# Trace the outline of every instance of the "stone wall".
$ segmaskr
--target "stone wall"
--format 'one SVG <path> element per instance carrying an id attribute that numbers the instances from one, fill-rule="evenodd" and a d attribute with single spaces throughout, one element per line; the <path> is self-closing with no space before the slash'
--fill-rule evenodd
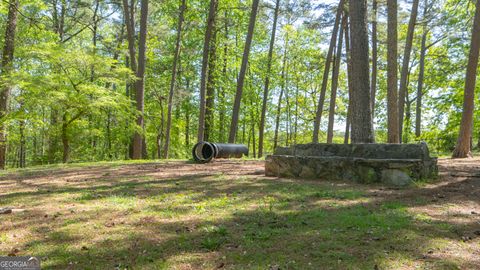
<path id="1" fill-rule="evenodd" d="M 266 176 L 302 178 L 355 181 L 362 183 L 384 183 L 399 186 L 409 185 L 411 181 L 436 177 L 437 171 L 437 158 L 430 158 L 428 148 L 424 142 L 420 144 L 356 144 L 352 145 L 330 144 L 314 144 L 298 145 L 291 148 L 280 148 L 276 150 L 275 154 L 266 158 Z"/>

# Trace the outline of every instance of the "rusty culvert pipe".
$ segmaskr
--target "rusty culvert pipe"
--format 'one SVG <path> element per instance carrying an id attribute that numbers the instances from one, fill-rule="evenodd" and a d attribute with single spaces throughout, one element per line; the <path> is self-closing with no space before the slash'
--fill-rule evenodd
<path id="1" fill-rule="evenodd" d="M 210 162 L 214 159 L 223 158 L 241 158 L 243 155 L 248 156 L 248 147 L 244 145 L 238 144 L 208 143 L 210 142 L 199 142 L 194 146 L 192 150 L 192 154 L 194 159 L 197 163 L 206 163 Z"/>

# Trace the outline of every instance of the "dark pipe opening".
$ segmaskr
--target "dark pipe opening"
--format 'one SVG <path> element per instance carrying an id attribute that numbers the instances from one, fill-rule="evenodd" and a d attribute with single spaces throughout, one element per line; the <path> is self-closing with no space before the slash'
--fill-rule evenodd
<path id="1" fill-rule="evenodd" d="M 208 159 L 212 157 L 213 157 L 214 151 L 212 147 L 205 145 L 202 148 L 202 152 L 203 158 Z"/>
<path id="2" fill-rule="evenodd" d="M 215 146 L 207 142 L 198 142 L 194 147 L 192 153 L 195 161 L 201 163 L 206 163 L 210 162 L 213 158 L 215 158 Z"/>

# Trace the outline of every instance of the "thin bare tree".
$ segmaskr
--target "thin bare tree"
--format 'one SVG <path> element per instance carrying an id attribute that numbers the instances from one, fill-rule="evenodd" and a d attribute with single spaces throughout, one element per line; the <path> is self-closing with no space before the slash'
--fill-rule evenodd
<path id="1" fill-rule="evenodd" d="M 273 145 L 273 150 L 274 152 L 277 147 L 278 143 L 279 132 L 280 120 L 282 105 L 283 98 L 286 86 L 287 61 L 288 47 L 289 40 L 288 31 L 285 36 L 284 49 L 282 65 L 281 78 L 281 83 L 280 92 L 277 105 L 277 109 L 275 123 L 275 127 Z"/>
<path id="2" fill-rule="evenodd" d="M 424 83 L 425 71 L 425 61 L 427 50 L 426 46 L 428 31 L 427 26 L 427 22 L 428 0 L 425 0 L 425 4 L 423 14 L 423 21 L 422 25 L 423 31 L 422 35 L 420 56 L 419 67 L 419 71 L 417 89 L 416 108 L 415 123 L 416 121 L 415 128 L 415 134 L 417 138 L 421 136 L 422 114 L 422 104 Z"/>
<path id="3" fill-rule="evenodd" d="M 342 55 L 343 41 L 343 33 L 345 28 L 346 20 L 345 15 L 342 19 L 342 23 L 340 28 L 340 32 L 338 41 L 337 48 L 334 59 L 335 59 L 334 64 L 332 78 L 332 82 L 330 100 L 329 117 L 327 135 L 327 143 L 333 143 L 334 131 L 335 111 L 338 86 L 339 77 L 341 60 Z"/>
<path id="4" fill-rule="evenodd" d="M 410 18 L 407 32 L 407 36 L 404 53 L 401 73 L 399 93 L 399 136 L 400 140 L 403 140 L 403 132 L 406 96 L 408 95 L 408 83 L 407 83 L 409 72 L 410 60 L 413 43 L 414 33 L 418 14 L 419 0 L 414 0 L 412 5 L 411 14 Z"/>
<path id="5" fill-rule="evenodd" d="M 345 26 L 345 48 L 346 54 L 347 70 L 348 92 L 348 98 L 349 96 L 348 104 L 345 133 L 344 140 L 344 144 L 349 144 L 351 126 L 352 96 L 353 87 L 352 74 L 351 52 L 350 45 L 350 29 L 349 25 L 350 25 L 348 9 L 345 9 L 345 16 L 347 20 Z"/>
<path id="6" fill-rule="evenodd" d="M 271 36 L 268 56 L 267 63 L 267 69 L 266 73 L 264 90 L 262 107 L 259 131 L 258 157 L 260 158 L 263 156 L 264 134 L 266 113 L 268 100 L 270 83 L 270 79 L 272 64 L 273 53 L 275 42 L 278 18 L 280 6 L 280 0 L 276 0 L 276 4 L 274 13 L 274 17 Z"/>
<path id="7" fill-rule="evenodd" d="M 319 99 L 317 106 L 316 114 L 314 123 L 313 140 L 314 143 L 318 143 L 319 139 L 319 136 L 321 121 L 327 88 L 330 70 L 330 66 L 333 59 L 333 54 L 335 49 L 335 45 L 337 41 L 338 29 L 340 26 L 341 17 L 345 0 L 340 0 L 339 4 L 337 8 L 336 16 L 332 34 L 330 42 L 329 48 L 325 62 L 325 66 L 323 76 L 321 89 Z"/>
<path id="8" fill-rule="evenodd" d="M 235 97 L 234 104 L 232 112 L 232 119 L 230 129 L 228 143 L 235 143 L 236 135 L 238 127 L 239 115 L 245 77 L 247 69 L 249 56 L 255 27 L 257 14 L 258 12 L 259 0 L 253 0 L 248 30 L 245 46 L 243 54 L 242 63 L 237 82 L 237 89 Z"/>
<path id="9" fill-rule="evenodd" d="M 168 101 L 167 124 L 166 123 L 165 141 L 163 155 L 163 159 L 168 159 L 169 155 L 170 138 L 172 117 L 173 99 L 175 91 L 177 72 L 178 60 L 180 56 L 181 43 L 182 27 L 184 19 L 184 13 L 186 9 L 186 0 L 181 0 L 179 12 L 179 17 L 177 27 L 177 32 L 176 43 L 173 62 L 172 71 Z"/>

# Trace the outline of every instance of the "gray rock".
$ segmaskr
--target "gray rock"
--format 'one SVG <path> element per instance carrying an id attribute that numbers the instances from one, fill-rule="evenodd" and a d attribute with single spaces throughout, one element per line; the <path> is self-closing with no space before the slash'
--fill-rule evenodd
<path id="1" fill-rule="evenodd" d="M 410 176 L 405 172 L 400 170 L 394 169 L 387 169 L 382 171 L 382 182 L 390 185 L 397 186 L 407 186 L 411 184 L 412 180 Z"/>

